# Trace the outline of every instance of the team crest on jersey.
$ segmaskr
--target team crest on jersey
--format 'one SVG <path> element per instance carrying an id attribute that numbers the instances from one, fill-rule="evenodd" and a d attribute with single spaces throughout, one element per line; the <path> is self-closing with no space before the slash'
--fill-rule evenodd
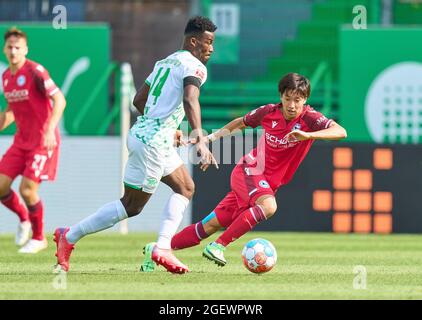
<path id="1" fill-rule="evenodd" d="M 301 129 L 301 124 L 300 123 L 296 123 L 293 128 L 292 131 L 299 130 Z"/>
<path id="2" fill-rule="evenodd" d="M 19 86 L 23 86 L 26 82 L 26 77 L 24 75 L 20 75 L 17 79 L 17 85 Z"/>
<path id="3" fill-rule="evenodd" d="M 276 121 L 272 121 L 272 128 L 275 128 L 277 126 L 278 122 Z"/>
<path id="4" fill-rule="evenodd" d="M 6 87 L 8 83 L 8 79 L 5 79 L 4 83 L 4 87 Z"/>
<path id="5" fill-rule="evenodd" d="M 270 188 L 270 187 L 267 181 L 263 180 L 259 181 L 259 186 L 263 188 Z"/>

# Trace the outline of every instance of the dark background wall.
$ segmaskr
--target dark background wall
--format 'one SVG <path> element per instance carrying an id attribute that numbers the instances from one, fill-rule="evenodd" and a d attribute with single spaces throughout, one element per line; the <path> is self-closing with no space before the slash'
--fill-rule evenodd
<path id="1" fill-rule="evenodd" d="M 98 0 L 87 0 L 86 6 L 86 21 L 103 21 L 109 23 L 112 31 L 112 59 L 119 61 L 131 62 L 137 88 L 144 81 L 151 71 L 156 61 L 165 57 L 180 48 L 182 43 L 184 27 L 188 19 L 190 5 L 188 0 L 171 0 L 163 1 L 145 0 L 141 1 L 131 0 L 110 1 Z"/>
<path id="2" fill-rule="evenodd" d="M 192 1 L 188 0 L 99 0 L 27 0 L 23 1 L 9 0 L 0 0 L 0 21 L 30 21 L 51 22 L 55 15 L 51 12 L 56 5 L 64 5 L 67 10 L 68 23 L 89 22 L 107 22 L 110 26 L 112 35 L 111 44 L 112 42 L 111 55 L 112 59 L 119 62 L 129 62 L 132 66 L 137 87 L 145 80 L 157 60 L 164 58 L 181 47 L 185 25 L 190 15 Z"/>

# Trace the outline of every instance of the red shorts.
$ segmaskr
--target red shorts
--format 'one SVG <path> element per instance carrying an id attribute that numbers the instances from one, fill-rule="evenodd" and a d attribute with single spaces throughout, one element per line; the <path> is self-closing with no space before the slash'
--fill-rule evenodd
<path id="1" fill-rule="evenodd" d="M 0 162 L 0 173 L 8 176 L 14 180 L 19 174 L 35 182 L 39 183 L 44 180 L 54 180 L 56 176 L 59 154 L 59 145 L 52 151 L 48 152 L 45 148 L 41 148 L 34 150 L 25 150 L 12 145 L 3 156 Z"/>
<path id="2" fill-rule="evenodd" d="M 231 176 L 231 189 L 232 189 L 218 205 L 214 210 L 218 221 L 224 227 L 229 226 L 234 219 L 243 211 L 255 205 L 255 201 L 260 197 L 264 195 L 269 195 L 274 196 L 275 191 L 271 188 L 264 175 L 251 175 L 247 166 L 240 164 L 233 169 Z"/>

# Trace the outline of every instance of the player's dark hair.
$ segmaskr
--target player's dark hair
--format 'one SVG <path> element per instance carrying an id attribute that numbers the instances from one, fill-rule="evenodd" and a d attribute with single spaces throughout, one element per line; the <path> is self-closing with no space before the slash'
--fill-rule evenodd
<path id="1" fill-rule="evenodd" d="M 296 93 L 306 99 L 310 96 L 311 89 L 310 82 L 307 78 L 297 73 L 289 73 L 280 80 L 278 85 L 278 89 L 281 95 L 286 91 L 290 93 L 296 94 Z"/>
<path id="2" fill-rule="evenodd" d="M 9 37 L 15 36 L 19 38 L 23 38 L 26 40 L 27 40 L 27 36 L 25 32 L 21 30 L 16 28 L 17 27 L 12 27 L 5 32 L 4 37 L 4 42 L 6 42 Z"/>
<path id="3" fill-rule="evenodd" d="M 195 16 L 189 20 L 186 26 L 184 33 L 185 36 L 190 35 L 202 34 L 203 33 L 207 31 L 212 32 L 214 32 L 217 28 L 217 26 L 209 19 L 205 17 L 201 16 Z"/>

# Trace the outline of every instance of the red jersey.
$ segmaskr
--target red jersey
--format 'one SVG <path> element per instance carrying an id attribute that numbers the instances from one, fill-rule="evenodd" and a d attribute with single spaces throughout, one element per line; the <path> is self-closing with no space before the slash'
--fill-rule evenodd
<path id="1" fill-rule="evenodd" d="M 14 140 L 14 145 L 19 148 L 27 150 L 32 150 L 38 148 L 43 147 L 43 140 L 52 111 L 52 105 L 50 100 L 50 96 L 54 95 L 59 89 L 50 77 L 48 71 L 42 66 L 27 59 L 25 63 L 13 76 L 8 68 L 2 75 L 2 79 L 5 97 L 9 107 L 12 111 L 14 115 L 17 129 Z M 60 139 L 58 128 L 56 128 L 56 140 L 59 145 Z"/>
<path id="2" fill-rule="evenodd" d="M 281 185 L 288 183 L 305 157 L 314 141 L 312 140 L 289 142 L 284 138 L 288 133 L 294 130 L 301 130 L 307 132 L 317 131 L 328 128 L 332 120 L 327 118 L 322 114 L 316 111 L 308 105 L 304 106 L 303 112 L 295 119 L 290 121 L 286 120 L 281 112 L 282 104 L 268 104 L 252 111 L 245 115 L 243 119 L 246 125 L 254 128 L 261 125 L 264 130 L 263 135 L 259 141 L 258 146 L 240 160 L 240 163 L 247 164 L 246 169 L 248 175 L 259 174 L 263 174 L 266 178 L 272 189 L 275 190 Z"/>

